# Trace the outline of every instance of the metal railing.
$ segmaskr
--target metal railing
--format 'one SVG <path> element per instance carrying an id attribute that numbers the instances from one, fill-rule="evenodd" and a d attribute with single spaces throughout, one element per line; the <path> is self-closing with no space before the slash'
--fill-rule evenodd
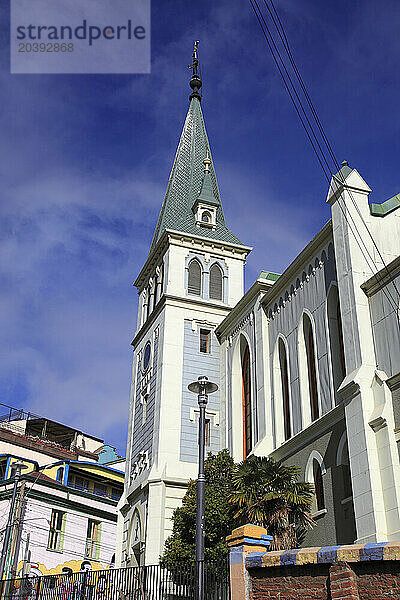
<path id="1" fill-rule="evenodd" d="M 74 482 L 70 480 L 68 480 L 67 486 L 74 489 L 88 493 L 93 495 L 98 496 L 116 501 L 119 501 L 120 497 L 122 496 L 122 491 L 120 495 L 105 492 L 94 489 L 92 489 L 85 485 L 81 485 Z"/>
<path id="2" fill-rule="evenodd" d="M 58 575 L 34 576 L 5 580 L 1 583 L 0 600 L 193 600 L 195 596 L 195 567 L 193 563 L 180 563 L 171 568 L 158 565 L 73 573 L 69 571 Z M 227 559 L 222 561 L 207 562 L 205 566 L 205 593 L 207 600 L 230 600 L 229 573 L 229 567 Z"/>

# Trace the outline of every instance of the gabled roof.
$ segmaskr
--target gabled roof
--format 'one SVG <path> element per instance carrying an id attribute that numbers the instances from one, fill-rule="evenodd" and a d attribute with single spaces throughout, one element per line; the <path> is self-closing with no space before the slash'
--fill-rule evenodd
<path id="1" fill-rule="evenodd" d="M 151 245 L 150 252 L 154 248 L 166 229 L 172 230 L 234 244 L 243 245 L 237 237 L 226 226 L 215 172 L 212 162 L 210 166 L 210 173 L 207 177 L 203 187 L 204 173 L 204 165 L 203 161 L 207 155 L 211 158 L 211 153 L 201 108 L 200 99 L 196 97 L 192 97 L 172 168 L 166 193 L 162 206 Z M 193 205 L 200 195 L 201 191 L 208 197 L 217 208 L 216 226 L 214 230 L 196 227 Z"/>

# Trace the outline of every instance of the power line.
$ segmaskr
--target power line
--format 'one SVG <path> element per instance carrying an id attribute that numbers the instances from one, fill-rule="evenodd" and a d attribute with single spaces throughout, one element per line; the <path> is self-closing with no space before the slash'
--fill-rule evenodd
<path id="1" fill-rule="evenodd" d="M 344 178 L 340 172 L 340 167 L 326 133 L 316 110 L 295 62 L 284 27 L 278 13 L 272 0 L 270 2 L 274 12 L 272 12 L 267 0 L 263 1 L 268 10 L 286 52 L 288 56 L 294 72 L 307 101 L 322 138 L 327 148 L 335 167 L 338 172 L 335 177 L 340 177 L 344 183 Z M 356 203 L 350 190 L 348 190 L 350 198 L 378 253 L 383 265 L 387 270 L 390 273 L 380 250 L 373 237 Z M 324 152 L 319 144 L 317 145 L 323 154 L 326 162 L 329 165 Z M 400 294 L 394 281 L 393 285 L 400 300 Z M 305 112 L 298 94 L 296 96 L 301 105 L 304 113 Z M 285 70 L 294 88 L 294 85 L 286 68 Z M 269 32 L 268 27 L 264 19 L 262 20 Z M 312 126 L 307 118 L 306 120 L 312 129 Z M 255 1 L 260 12 L 261 11 L 256 0 Z M 282 62 L 284 61 L 277 50 Z M 334 175 L 330 168 L 332 176 Z M 391 300 L 393 299 L 390 293 Z M 270 36 L 273 37 L 269 31 Z M 275 13 L 276 19 L 274 18 Z"/>
<path id="2" fill-rule="evenodd" d="M 77 524 L 82 525 L 82 519 L 93 519 L 92 515 L 86 513 L 82 513 L 80 518 L 75 512 L 67 512 L 68 520 L 72 522 Z M 38 510 L 38 505 L 35 505 L 35 509 L 27 507 L 27 513 L 32 515 L 36 514 L 40 514 L 44 516 L 39 518 L 48 518 L 44 515 L 48 515 L 48 513 L 44 511 Z M 115 522 L 108 519 L 104 519 L 100 522 L 115 524 Z M 33 519 L 24 519 L 24 521 L 28 521 Z M 50 512 L 53 509 L 49 509 Z M 59 509 L 54 509 L 57 510 Z"/>
<path id="3" fill-rule="evenodd" d="M 83 541 L 81 542 L 91 541 L 100 547 L 106 548 L 107 549 L 111 549 L 115 550 L 115 546 L 111 544 L 107 544 L 103 542 L 97 542 L 95 539 L 94 541 L 90 538 L 84 538 L 80 536 L 73 534 L 64 533 L 62 534 L 64 538 L 70 538 L 74 540 Z M 33 531 L 37 529 L 40 530 L 44 531 L 49 534 L 49 529 L 45 527 L 41 527 L 40 525 L 34 525 L 36 526 L 30 528 L 30 531 Z M 26 526 L 25 529 L 29 529 Z"/>
<path id="4" fill-rule="evenodd" d="M 49 532 L 49 528 L 40 526 L 41 525 L 33 524 L 32 521 L 34 519 L 24 519 L 25 528 L 35 529 L 39 529 L 44 531 Z M 80 536 L 75 534 L 68 533 L 64 533 L 64 537 L 70 537 L 76 540 L 80 540 L 85 541 L 90 538 Z M 66 513 L 67 520 L 77 524 L 82 525 L 82 520 L 76 519 L 77 520 L 70 519 L 71 513 Z M 41 520 L 43 519 L 50 522 L 47 516 L 49 516 L 45 511 L 40 514 L 47 515 L 42 517 L 37 517 L 37 520 Z M 106 546 L 110 548 L 114 548 L 114 545 L 106 544 L 102 541 L 101 545 Z M 102 520 L 101 523 L 109 523 L 112 525 L 115 523 Z M 83 515 L 81 519 L 86 519 Z M 87 517 L 89 519 L 91 518 Z"/>
<path id="5" fill-rule="evenodd" d="M 323 140 L 325 143 L 331 158 L 333 161 L 337 171 L 341 176 L 340 167 L 328 137 L 309 94 L 294 59 L 284 27 L 274 4 L 273 0 L 269 0 L 277 19 L 279 27 L 268 4 L 267 0 L 263 0 L 268 10 L 288 56 L 293 69 L 301 87 L 321 135 Z M 376 249 L 383 264 L 387 268 L 384 259 L 379 248 L 374 239 L 370 230 L 360 212 L 358 207 L 353 198 L 350 190 L 349 190 L 351 199 Z M 394 281 L 393 284 L 400 299 L 400 294 Z M 344 184 L 344 177 L 342 177 L 343 181 Z"/>
<path id="6" fill-rule="evenodd" d="M 255 7 L 256 4 L 259 11 L 257 0 L 249 0 L 258 21 L 263 34 L 269 47 L 275 63 L 281 76 L 286 89 L 292 101 L 293 105 L 300 120 L 313 149 L 319 163 L 323 171 L 328 182 L 329 182 L 329 177 L 322 162 L 314 143 L 310 135 L 302 117 L 287 83 L 284 76 L 273 50 L 267 34 L 262 25 L 262 19 L 265 23 L 261 11 L 260 12 L 260 17 Z"/>
<path id="7" fill-rule="evenodd" d="M 84 555 L 84 553 L 80 553 L 76 551 L 72 550 L 63 551 L 63 552 L 66 556 L 70 556 L 70 555 L 79 557 L 81 561 L 86 560 L 98 562 L 101 562 L 99 558 L 91 558 L 87 556 Z M 49 549 L 46 545 L 30 541 L 29 546 L 32 547 L 36 547 L 43 548 L 47 550 Z M 111 553 L 115 552 L 115 549 L 107 551 Z"/>
<path id="8" fill-rule="evenodd" d="M 329 162 L 313 128 L 294 84 L 265 19 L 257 0 L 249 0 L 274 61 L 278 69 L 287 91 L 320 165 L 328 182 L 331 182 L 326 170 L 332 177 L 344 179 L 330 143 L 295 62 L 290 47 L 286 33 L 272 0 L 271 1 L 276 20 L 266 0 L 264 1 L 287 54 L 298 81 L 307 101 L 324 143 L 328 149 L 330 156 L 338 171 L 335 176 L 330 166 Z M 383 279 L 383 274 L 379 273 L 378 268 L 365 243 L 351 214 L 349 216 L 358 234 L 358 238 L 348 220 L 339 198 L 338 205 L 353 235 L 368 266 L 374 274 Z M 351 200 L 378 253 L 384 267 L 389 274 L 391 274 L 380 251 L 353 197 L 351 190 L 347 190 Z M 392 306 L 400 323 L 396 302 L 388 289 L 381 287 L 382 291 Z M 293 95 L 289 88 L 288 81 L 292 88 L 316 143 L 314 143 L 299 110 Z M 394 281 L 391 282 L 400 300 L 400 294 Z M 278 61 L 278 57 L 287 76 L 287 82 Z M 372 259 L 370 263 L 365 253 Z M 322 164 L 323 159 L 327 168 Z M 364 248 L 360 247 L 362 242 Z"/>

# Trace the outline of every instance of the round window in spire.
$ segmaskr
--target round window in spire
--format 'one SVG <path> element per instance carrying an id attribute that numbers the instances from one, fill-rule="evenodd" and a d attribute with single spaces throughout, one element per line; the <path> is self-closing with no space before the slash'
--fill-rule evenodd
<path id="1" fill-rule="evenodd" d="M 151 344 L 152 343 L 148 342 L 147 343 L 144 350 L 143 359 L 143 371 L 146 372 L 149 366 L 151 355 Z"/>
<path id="2" fill-rule="evenodd" d="M 210 212 L 206 211 L 205 210 L 202 214 L 202 218 L 201 219 L 203 223 L 211 223 L 211 216 Z"/>

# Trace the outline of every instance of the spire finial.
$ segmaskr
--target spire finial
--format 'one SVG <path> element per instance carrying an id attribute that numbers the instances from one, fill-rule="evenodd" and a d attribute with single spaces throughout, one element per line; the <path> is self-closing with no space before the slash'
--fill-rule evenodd
<path id="1" fill-rule="evenodd" d="M 204 173 L 206 174 L 210 172 L 211 158 L 210 160 L 208 148 L 206 152 L 206 157 L 203 161 L 204 167 Z"/>
<path id="2" fill-rule="evenodd" d="M 201 102 L 201 95 L 199 91 L 202 85 L 202 82 L 199 76 L 198 71 L 199 61 L 197 56 L 197 52 L 199 41 L 195 41 L 194 48 L 192 56 L 193 60 L 192 65 L 189 65 L 189 68 L 193 71 L 191 80 L 190 81 L 190 87 L 192 88 L 193 92 L 190 94 L 189 99 L 198 98 Z"/>

